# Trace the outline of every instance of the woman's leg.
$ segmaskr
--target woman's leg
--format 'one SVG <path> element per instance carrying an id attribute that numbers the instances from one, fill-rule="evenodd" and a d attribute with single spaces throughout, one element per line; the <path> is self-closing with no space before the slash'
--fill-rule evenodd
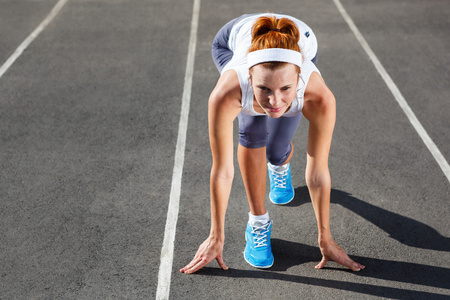
<path id="1" fill-rule="evenodd" d="M 239 133 L 238 160 L 250 208 L 250 212 L 254 215 L 262 215 L 266 213 L 265 204 L 266 180 L 266 149 L 265 145 L 268 137 L 267 128 L 267 121 L 268 117 L 264 116 L 249 116 L 241 113 L 238 115 L 239 123 Z"/>
<path id="2" fill-rule="evenodd" d="M 262 215 L 266 213 L 265 203 L 266 181 L 267 172 L 266 163 L 266 149 L 265 147 L 253 149 L 238 145 L 238 160 L 247 196 L 251 214 L 256 215 Z"/>
<path id="3" fill-rule="evenodd" d="M 255 117 L 248 116 L 241 113 L 238 117 L 239 119 L 239 131 L 240 135 L 238 151 L 238 158 L 241 172 L 246 190 L 247 195 L 250 208 L 249 221 L 246 228 L 245 237 L 246 242 L 244 252 L 244 257 L 247 262 L 254 267 L 259 268 L 269 268 L 273 265 L 274 259 L 271 247 L 271 240 L 272 222 L 265 208 L 266 176 L 266 149 L 265 145 L 267 138 L 267 116 Z"/>
<path id="4" fill-rule="evenodd" d="M 302 115 L 300 115 L 293 117 L 283 117 L 276 119 L 272 119 L 268 120 L 269 135 L 267 145 L 267 158 L 269 161 L 268 167 L 270 183 L 270 189 L 269 198 L 272 203 L 280 205 L 286 205 L 294 199 L 295 194 L 291 179 L 291 171 L 289 162 L 293 153 L 293 145 L 291 141 L 294 135 Z"/>

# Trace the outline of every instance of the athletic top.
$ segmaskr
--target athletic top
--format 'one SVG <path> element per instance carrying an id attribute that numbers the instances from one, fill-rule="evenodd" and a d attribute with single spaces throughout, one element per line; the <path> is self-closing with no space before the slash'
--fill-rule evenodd
<path id="1" fill-rule="evenodd" d="M 266 114 L 257 113 L 253 108 L 253 103 L 254 95 L 251 85 L 249 71 L 247 67 L 247 53 L 251 43 L 251 29 L 256 19 L 262 16 L 274 16 L 277 18 L 289 18 L 295 23 L 300 33 L 299 45 L 303 58 L 303 63 L 301 69 L 300 79 L 297 88 L 297 94 L 292 103 L 291 108 L 282 116 L 290 117 L 301 114 L 303 106 L 304 91 L 311 75 L 313 71 L 320 72 L 311 60 L 316 56 L 318 47 L 316 38 L 312 30 L 306 24 L 299 20 L 288 15 L 274 14 L 266 14 L 259 14 L 251 15 L 240 20 L 235 24 L 231 30 L 228 42 L 228 48 L 233 51 L 233 58 L 226 64 L 221 73 L 231 69 L 235 70 L 238 76 L 242 94 L 242 112 L 248 115 L 255 116 L 261 116 Z"/>

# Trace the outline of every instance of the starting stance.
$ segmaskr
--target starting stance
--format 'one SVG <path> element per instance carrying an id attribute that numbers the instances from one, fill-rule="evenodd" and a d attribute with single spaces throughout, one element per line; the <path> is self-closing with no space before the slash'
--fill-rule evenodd
<path id="1" fill-rule="evenodd" d="M 268 170 L 270 181 L 270 202 L 280 205 L 287 204 L 295 197 L 291 179 L 290 159 L 293 153 L 292 139 L 303 114 L 310 121 L 307 145 L 307 162 L 305 175 L 318 226 L 318 242 L 323 258 L 316 268 L 323 268 L 328 261 L 332 260 L 357 272 L 366 267 L 352 260 L 332 238 L 329 221 L 331 182 L 328 166 L 328 159 L 336 115 L 336 105 L 334 96 L 325 83 L 317 67 L 317 40 L 312 30 L 303 22 L 287 15 L 271 14 L 242 15 L 228 23 L 217 33 L 212 46 L 213 59 L 221 75 L 209 99 L 209 135 L 213 161 L 210 180 L 211 198 L 211 224 L 210 235 L 200 246 L 193 260 L 179 271 L 186 273 L 196 272 L 215 258 L 222 269 L 228 269 L 222 257 L 225 235 L 224 231 L 225 215 L 234 175 L 233 158 L 233 122 L 237 116 L 239 123 L 239 135 L 238 158 L 249 204 L 250 210 L 245 236 L 246 243 L 244 257 L 249 264 L 257 268 L 270 268 L 274 262 L 270 240 L 272 224 L 265 206 L 266 178 Z"/>

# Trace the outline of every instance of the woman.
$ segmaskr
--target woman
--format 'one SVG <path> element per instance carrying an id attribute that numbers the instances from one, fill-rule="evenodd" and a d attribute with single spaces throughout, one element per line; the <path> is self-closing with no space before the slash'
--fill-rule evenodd
<path id="1" fill-rule="evenodd" d="M 209 133 L 213 162 L 210 179 L 211 191 L 211 228 L 209 237 L 201 244 L 193 260 L 179 271 L 186 273 L 196 272 L 215 258 L 222 269 L 228 269 L 222 258 L 224 239 L 224 220 L 234 174 L 233 163 L 233 121 L 237 116 L 239 120 L 239 134 L 238 159 L 250 207 L 249 220 L 247 224 L 244 257 L 249 264 L 258 268 L 270 268 L 274 261 L 270 240 L 272 222 L 265 207 L 266 175 L 269 169 L 270 187 L 269 199 L 275 204 L 286 204 L 294 198 L 289 162 L 293 152 L 292 138 L 303 114 L 309 121 L 307 152 L 306 180 L 318 224 L 318 242 L 323 258 L 316 268 L 323 268 L 331 259 L 357 272 L 365 267 L 351 260 L 334 241 L 330 233 L 329 217 L 331 182 L 328 167 L 328 157 L 335 121 L 335 98 L 326 85 L 315 65 L 317 61 L 317 41 L 311 29 L 301 21 L 287 15 L 269 14 L 243 15 L 227 23 L 218 33 L 213 43 L 212 53 L 214 61 L 221 75 L 209 99 Z"/>

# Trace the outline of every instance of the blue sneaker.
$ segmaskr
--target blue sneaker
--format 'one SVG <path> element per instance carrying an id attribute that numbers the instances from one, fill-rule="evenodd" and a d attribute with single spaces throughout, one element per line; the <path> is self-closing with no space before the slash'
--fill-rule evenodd
<path id="1" fill-rule="evenodd" d="M 270 189 L 269 198 L 272 203 L 280 205 L 284 205 L 290 203 L 294 198 L 294 190 L 292 185 L 291 178 L 290 163 L 280 166 L 276 166 L 268 163 L 268 170 L 270 181 Z"/>
<path id="2" fill-rule="evenodd" d="M 253 224 L 247 223 L 246 234 L 245 233 L 246 244 L 244 254 L 245 259 L 251 266 L 264 269 L 269 268 L 273 265 L 274 259 L 271 248 L 271 243 L 270 239 L 272 226 L 272 219 L 270 221 L 264 224 L 257 222 Z"/>

